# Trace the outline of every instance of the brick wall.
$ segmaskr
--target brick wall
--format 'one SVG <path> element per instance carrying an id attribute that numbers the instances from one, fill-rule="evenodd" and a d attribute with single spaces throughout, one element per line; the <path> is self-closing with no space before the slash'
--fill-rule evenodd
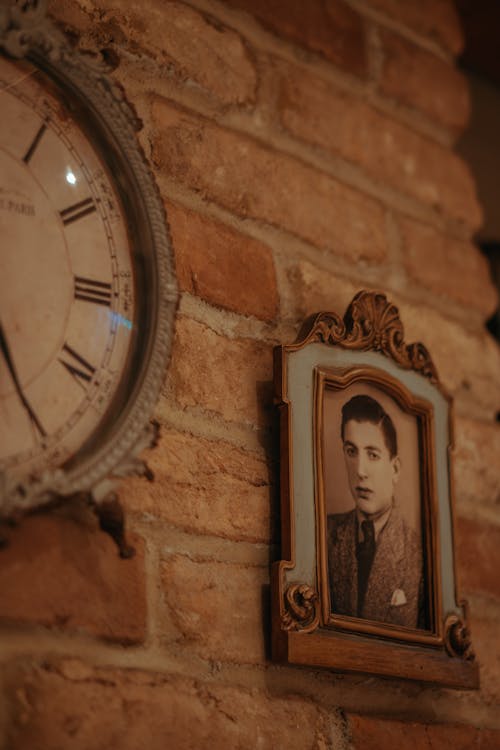
<path id="1" fill-rule="evenodd" d="M 180 3 L 167 0 L 51 0 L 53 16 L 88 49 L 112 48 L 121 59 L 115 74 L 145 125 L 139 136 L 167 205 L 181 293 L 172 359 L 156 415 L 162 426 L 161 444 L 147 456 L 157 481 L 129 480 L 120 488 L 137 556 L 120 561 L 112 542 L 80 508 L 33 516 L 19 527 L 0 556 L 0 741 L 6 750 L 247 748 L 339 750 L 398 748 L 500 748 L 500 578 L 500 437 L 499 348 L 485 332 L 483 323 L 498 303 L 486 264 L 470 239 L 482 220 L 473 179 L 452 148 L 469 115 L 467 84 L 453 63 L 463 44 L 457 17 L 450 0 L 189 0 Z M 278 557 L 278 469 L 271 387 L 273 345 L 293 339 L 305 314 L 325 308 L 341 312 L 359 288 L 383 288 L 399 306 L 408 339 L 427 342 L 445 385 L 456 399 L 456 500 L 460 580 L 472 607 L 474 642 L 481 668 L 481 691 L 463 693 L 423 685 L 272 665 L 269 659 L 269 561 Z"/>

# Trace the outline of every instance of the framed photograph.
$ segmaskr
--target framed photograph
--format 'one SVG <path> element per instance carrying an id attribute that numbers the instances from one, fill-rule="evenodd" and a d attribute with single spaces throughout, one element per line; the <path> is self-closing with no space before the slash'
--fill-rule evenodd
<path id="1" fill-rule="evenodd" d="M 343 318 L 334 313 L 321 313 L 306 321 L 298 341 L 275 349 L 275 388 L 280 416 L 282 559 L 274 564 L 272 580 L 273 657 L 278 661 L 432 682 L 459 688 L 478 688 L 479 676 L 471 644 L 466 604 L 457 594 L 453 539 L 453 494 L 450 462 L 453 443 L 451 399 L 442 386 L 429 354 L 423 343 L 406 344 L 398 311 L 383 294 L 361 291 L 355 296 Z"/>

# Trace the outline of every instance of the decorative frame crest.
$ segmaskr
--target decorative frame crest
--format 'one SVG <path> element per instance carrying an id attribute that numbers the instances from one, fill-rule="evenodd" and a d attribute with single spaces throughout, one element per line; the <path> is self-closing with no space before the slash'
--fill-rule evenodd
<path id="1" fill-rule="evenodd" d="M 453 500 L 450 455 L 453 443 L 451 399 L 442 386 L 430 354 L 422 343 L 406 343 L 398 308 L 381 292 L 359 291 L 343 316 L 328 311 L 311 316 L 304 324 L 296 343 L 275 348 L 275 393 L 280 416 L 282 558 L 272 566 L 272 600 L 273 658 L 279 661 L 432 682 L 455 687 L 478 688 L 479 675 L 471 643 L 467 604 L 457 596 L 453 544 Z M 404 450 L 415 466 L 413 479 L 405 480 L 415 504 L 404 508 L 407 517 L 414 515 L 412 538 L 417 539 L 422 556 L 409 559 L 408 567 L 420 581 L 418 619 L 405 621 L 401 604 L 408 604 L 403 590 L 396 589 L 386 615 L 365 616 L 358 601 L 358 610 L 337 609 L 335 589 L 345 582 L 347 589 L 353 589 L 357 567 L 342 569 L 338 560 L 354 560 L 359 537 L 353 531 L 351 557 L 341 559 L 333 552 L 331 526 L 363 515 L 352 496 L 353 510 L 336 515 L 327 513 L 333 495 L 344 501 L 340 490 L 333 490 L 325 463 L 333 464 L 337 484 L 341 487 L 344 459 L 334 458 L 341 454 L 340 403 L 365 392 L 381 402 L 406 442 Z M 396 519 L 393 495 L 391 510 L 383 517 Z M 339 443 L 338 453 L 330 454 L 334 438 Z M 361 489 L 361 496 L 374 497 L 371 490 Z M 407 534 L 411 523 L 400 521 Z"/>
<path id="2" fill-rule="evenodd" d="M 437 372 L 427 349 L 422 343 L 405 344 L 403 324 L 400 319 L 398 308 L 387 300 L 383 293 L 360 291 L 352 300 L 343 318 L 335 313 L 320 313 L 309 320 L 307 324 L 310 328 L 307 338 L 307 343 L 315 339 L 326 344 L 337 345 L 350 350 L 368 350 L 379 352 L 392 359 L 401 367 L 408 370 L 414 370 L 426 377 L 433 383 L 438 383 Z"/>

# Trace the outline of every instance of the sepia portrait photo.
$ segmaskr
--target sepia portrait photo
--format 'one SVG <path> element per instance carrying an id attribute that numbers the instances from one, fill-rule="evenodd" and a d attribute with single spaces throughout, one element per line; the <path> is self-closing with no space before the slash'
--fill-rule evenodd
<path id="1" fill-rule="evenodd" d="M 478 687 L 479 677 L 471 642 L 467 605 L 460 595 L 455 572 L 452 463 L 454 446 L 453 400 L 440 381 L 430 354 L 422 342 L 406 342 L 398 308 L 382 293 L 362 290 L 353 297 L 342 318 L 337 312 L 319 312 L 306 320 L 296 342 L 275 347 L 275 392 L 280 424 L 280 477 L 282 556 L 272 567 L 272 650 L 277 661 L 382 676 L 394 676 L 456 687 Z"/>
<path id="2" fill-rule="evenodd" d="M 417 417 L 401 407 L 393 397 L 383 390 L 366 382 L 358 382 L 341 389 L 329 387 L 327 379 L 323 397 L 323 469 L 328 587 L 332 614 L 414 629 L 427 629 L 424 565 L 424 554 L 418 425 Z"/>

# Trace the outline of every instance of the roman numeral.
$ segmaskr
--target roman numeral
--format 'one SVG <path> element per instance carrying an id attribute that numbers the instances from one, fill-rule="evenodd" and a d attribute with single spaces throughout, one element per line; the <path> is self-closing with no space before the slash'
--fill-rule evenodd
<path id="1" fill-rule="evenodd" d="M 73 222 L 78 220 L 94 212 L 96 208 L 93 198 L 90 197 L 60 211 L 60 215 L 64 225 L 66 226 Z"/>
<path id="2" fill-rule="evenodd" d="M 35 432 L 36 439 L 47 437 L 47 433 L 41 424 L 38 418 L 30 407 L 29 414 L 30 420 Z"/>
<path id="3" fill-rule="evenodd" d="M 58 360 L 75 379 L 78 383 L 84 387 L 84 383 L 89 383 L 96 371 L 93 366 L 66 343 L 65 343 L 62 348 L 67 355 L 65 359 L 59 358 Z"/>
<path id="4" fill-rule="evenodd" d="M 97 281 L 81 277 L 74 277 L 74 295 L 76 299 L 106 306 L 110 306 L 112 297 L 111 290 L 111 283 Z"/>
<path id="5" fill-rule="evenodd" d="M 46 123 L 43 123 L 37 132 L 23 159 L 26 164 L 28 164 L 35 152 L 47 128 Z"/>

